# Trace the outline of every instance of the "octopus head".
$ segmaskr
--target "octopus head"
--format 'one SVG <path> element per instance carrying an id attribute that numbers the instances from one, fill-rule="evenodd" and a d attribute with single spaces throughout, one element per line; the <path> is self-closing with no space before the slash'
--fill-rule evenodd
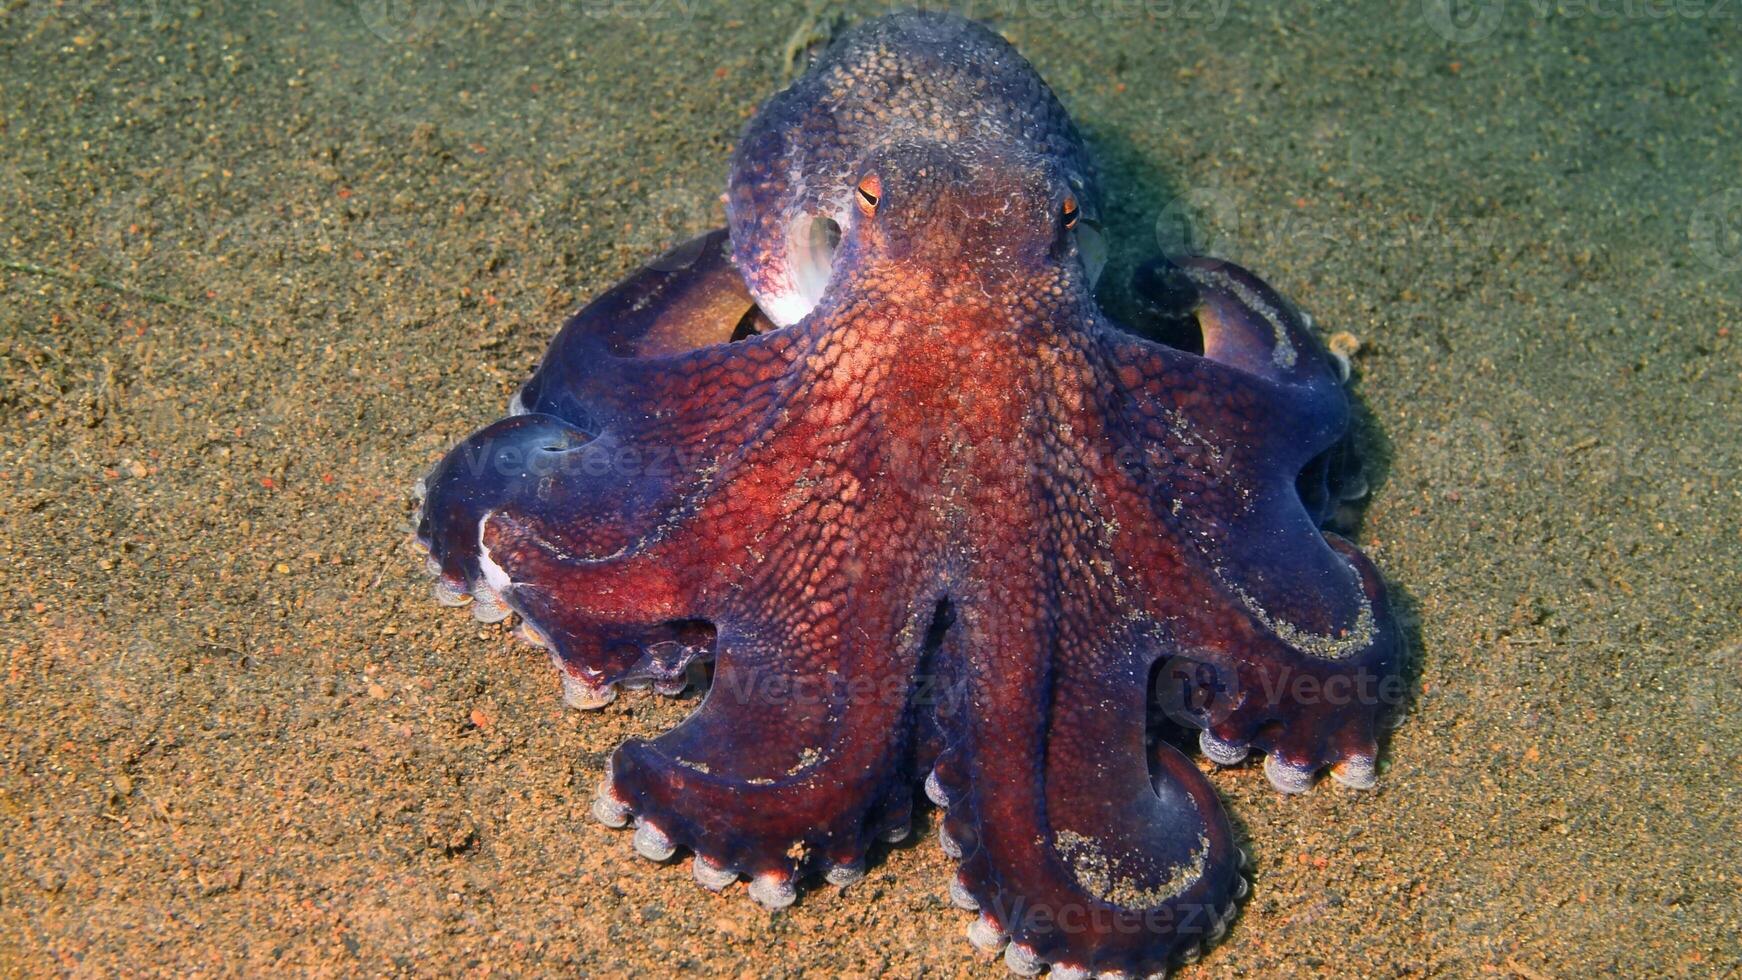
<path id="1" fill-rule="evenodd" d="M 945 288 L 979 288 L 989 292 L 1013 282 L 1055 282 L 1068 288 L 1090 288 L 1096 267 L 1081 235 L 1086 229 L 1082 206 L 1067 175 L 1049 159 L 1010 145 L 897 142 L 867 156 L 852 192 L 855 217 L 844 233 L 831 275 L 835 282 L 870 282 L 887 286 L 894 277 L 903 296 L 925 296 Z"/>

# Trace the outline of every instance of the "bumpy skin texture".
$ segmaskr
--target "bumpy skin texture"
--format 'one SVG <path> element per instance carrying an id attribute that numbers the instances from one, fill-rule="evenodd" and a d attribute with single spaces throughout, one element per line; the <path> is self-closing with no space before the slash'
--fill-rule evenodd
<path id="1" fill-rule="evenodd" d="M 617 750 L 594 812 L 612 825 L 636 824 L 635 848 L 658 860 L 689 847 L 698 882 L 715 889 L 748 875 L 752 897 L 772 908 L 789 903 L 806 871 L 843 885 L 857 878 L 875 842 L 905 835 L 919 783 L 943 810 L 939 842 L 960 861 L 952 900 L 980 912 L 968 935 L 1021 971 L 1149 973 L 1221 936 L 1246 888 L 1228 822 L 1207 778 L 1154 730 L 1157 716 L 1200 730 L 1205 753 L 1228 765 L 1258 746 L 1279 789 L 1303 791 L 1323 766 L 1352 786 L 1372 785 L 1376 729 L 1395 701 L 1400 642 L 1378 575 L 1352 545 L 1318 529 L 1295 487 L 1298 474 L 1344 434 L 1348 410 L 1338 374 L 1300 315 L 1249 272 L 1208 258 L 1168 265 L 1169 296 L 1203 333 L 1203 355 L 1150 343 L 1116 327 L 1099 310 L 1064 201 L 1089 189 L 1081 144 L 1041 81 L 1000 41 L 961 20 L 913 15 L 861 28 L 754 121 L 734 167 L 732 239 L 717 231 L 615 287 L 568 322 L 508 416 L 455 447 L 428 478 L 418 533 L 441 576 L 436 595 L 491 619 L 518 612 L 526 637 L 551 649 L 571 704 L 598 706 L 622 683 L 648 682 L 674 693 L 706 662 L 713 678 L 699 709 L 673 731 Z M 803 209 L 813 187 L 877 175 L 879 200 L 843 226 L 819 301 L 791 326 L 763 314 L 751 294 L 782 246 L 746 208 Z M 815 122 L 804 101 L 827 89 L 833 118 L 873 103 L 925 118 L 990 119 L 984 126 L 860 123 L 859 135 L 830 142 L 822 173 L 792 168 L 791 147 Z M 950 45 L 952 77 L 989 79 L 965 105 L 956 86 L 899 67 L 937 58 Z"/>
<path id="2" fill-rule="evenodd" d="M 794 85 L 770 99 L 748 126 L 734 154 L 725 205 L 736 259 L 759 306 L 783 326 L 807 313 L 825 287 L 829 243 L 835 233 L 848 234 L 862 217 L 852 200 L 868 149 L 902 140 L 955 144 L 971 141 L 1013 144 L 1053 161 L 1081 204 L 1083 230 L 1095 226 L 1100 212 L 1096 171 L 1069 116 L 1038 74 L 1005 40 L 980 25 L 955 17 L 909 11 L 874 20 L 840 37 Z"/>

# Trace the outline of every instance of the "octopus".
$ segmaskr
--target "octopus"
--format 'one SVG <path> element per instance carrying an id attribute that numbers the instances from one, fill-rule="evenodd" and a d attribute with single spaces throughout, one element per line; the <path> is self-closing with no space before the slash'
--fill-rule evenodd
<path id="1" fill-rule="evenodd" d="M 1081 135 L 1039 74 L 993 31 L 951 15 L 917 12 L 876 19 L 845 33 L 753 117 L 731 161 L 724 227 L 681 246 L 609 289 L 566 322 L 504 416 L 455 446 L 424 480 L 416 535 L 428 551 L 436 598 L 490 623 L 518 616 L 518 635 L 547 651 L 569 706 L 597 709 L 628 687 L 700 698 L 689 717 L 657 737 L 626 740 L 609 758 L 592 812 L 655 862 L 689 852 L 695 881 L 718 892 L 746 879 L 749 898 L 773 911 L 793 903 L 807 882 L 847 887 L 921 815 L 956 866 L 948 895 L 973 916 L 966 936 L 1022 974 L 1144 976 L 1194 958 L 1224 935 L 1249 889 L 1248 866 L 1209 776 L 1188 754 L 1187 733 L 1215 766 L 1236 766 L 1256 747 L 1270 781 L 1285 794 L 1309 790 L 1321 769 L 1349 788 L 1374 785 L 1378 737 L 1397 705 L 1401 637 L 1375 566 L 1324 523 L 1324 461 L 1344 444 L 1350 411 L 1342 377 L 1304 314 L 1246 269 L 1206 256 L 1158 257 L 1140 267 L 1130 288 L 1185 338 L 1172 345 L 1112 320 L 1097 300 L 1101 189 Z"/>

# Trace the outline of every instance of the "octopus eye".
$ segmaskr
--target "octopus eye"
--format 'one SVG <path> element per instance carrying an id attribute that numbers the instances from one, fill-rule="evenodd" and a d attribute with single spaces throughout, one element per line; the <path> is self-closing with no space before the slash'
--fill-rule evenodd
<path id="1" fill-rule="evenodd" d="M 859 209 L 868 217 L 874 212 L 882 192 L 880 178 L 875 174 L 864 177 L 857 187 L 857 201 Z"/>
<path id="2" fill-rule="evenodd" d="M 1075 196 L 1067 196 L 1063 203 L 1062 215 L 1064 227 L 1068 229 L 1073 228 L 1077 222 L 1079 214 L 1079 208 Z"/>

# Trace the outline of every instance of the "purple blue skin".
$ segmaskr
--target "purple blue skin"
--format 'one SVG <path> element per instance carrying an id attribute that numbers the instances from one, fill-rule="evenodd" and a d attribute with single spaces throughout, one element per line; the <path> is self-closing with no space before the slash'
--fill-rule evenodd
<path id="1" fill-rule="evenodd" d="M 940 809 L 939 842 L 959 863 L 950 898 L 979 912 L 968 937 L 1021 972 L 1151 974 L 1221 938 L 1248 887 L 1229 825 L 1208 778 L 1154 730 L 1159 716 L 1195 729 L 1209 758 L 1234 765 L 1256 746 L 1277 788 L 1303 792 L 1323 767 L 1349 786 L 1372 786 L 1377 731 L 1398 700 L 1399 636 L 1377 573 L 1352 545 L 1318 528 L 1295 480 L 1344 435 L 1348 408 L 1338 372 L 1300 314 L 1252 274 L 1203 257 L 1150 268 L 1136 285 L 1192 321 L 1204 340 L 1202 355 L 1144 340 L 1110 322 L 1097 305 L 1081 225 L 1096 203 L 1093 174 L 1073 128 L 1031 67 L 985 29 L 947 16 L 905 14 L 852 31 L 753 121 L 733 163 L 730 236 L 715 231 L 616 286 L 568 321 L 506 418 L 467 438 L 429 475 L 417 532 L 439 574 L 437 597 L 489 618 L 519 613 L 524 637 L 549 649 L 571 705 L 599 707 L 623 684 L 680 692 L 703 663 L 713 667 L 703 704 L 673 731 L 617 749 L 594 809 L 611 826 L 635 825 L 634 848 L 657 861 L 689 848 L 697 882 L 717 890 L 748 876 L 750 896 L 771 909 L 790 904 L 807 872 L 841 886 L 858 879 L 877 844 L 905 836 L 919 785 Z M 830 216 L 840 233 L 821 253 L 784 234 L 797 217 Z M 822 265 L 814 296 L 790 274 L 795 258 Z M 862 207 L 851 195 L 873 175 L 878 199 Z"/>

